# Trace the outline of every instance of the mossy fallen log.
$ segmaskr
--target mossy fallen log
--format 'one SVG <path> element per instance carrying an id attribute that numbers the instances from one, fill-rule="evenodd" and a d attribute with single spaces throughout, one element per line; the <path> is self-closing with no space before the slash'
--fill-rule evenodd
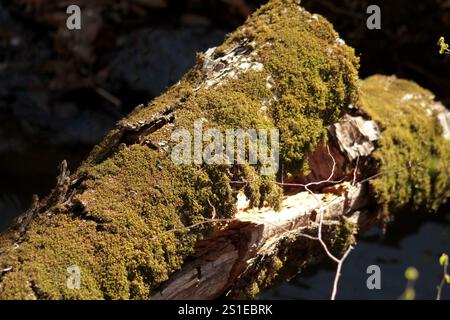
<path id="1" fill-rule="evenodd" d="M 0 299 L 172 299 L 183 298 L 252 297 L 276 280 L 289 278 L 305 265 L 326 257 L 323 247 L 313 237 L 322 229 L 321 235 L 332 253 L 343 252 L 354 240 L 354 235 L 381 221 L 387 221 L 401 208 L 436 210 L 450 196 L 449 165 L 450 161 L 449 112 L 435 101 L 430 93 L 410 82 L 392 77 L 374 76 L 362 82 L 358 79 L 358 59 L 323 17 L 310 14 L 293 0 L 272 0 L 252 15 L 244 25 L 228 36 L 223 45 L 198 55 L 198 62 L 181 81 L 146 106 L 139 106 L 112 131 L 72 176 L 62 164 L 55 190 L 46 199 L 34 201 L 32 206 L 11 229 L 0 237 Z M 177 143 L 172 135 L 178 128 L 194 134 L 194 123 L 200 119 L 204 129 L 280 129 L 280 163 L 278 173 L 271 175 L 261 174 L 264 166 L 246 161 L 242 163 L 207 164 L 200 162 L 175 164 L 171 155 Z M 81 286 L 75 289 L 67 285 L 68 269 L 76 265 L 81 272 Z"/>

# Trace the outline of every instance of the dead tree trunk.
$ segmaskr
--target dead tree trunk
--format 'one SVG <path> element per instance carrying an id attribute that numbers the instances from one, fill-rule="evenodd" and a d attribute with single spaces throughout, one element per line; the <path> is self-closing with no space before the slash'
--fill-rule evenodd
<path id="1" fill-rule="evenodd" d="M 354 235 L 393 217 L 398 209 L 406 207 L 435 210 L 449 197 L 450 129 L 450 113 L 432 98 L 432 94 L 410 82 L 392 77 L 374 76 L 360 83 L 357 74 L 358 60 L 324 18 L 308 13 L 292 0 L 272 0 L 258 11 L 220 46 L 199 55 L 198 62 L 181 81 L 147 106 L 140 106 L 114 129 L 74 174 L 70 175 L 64 162 L 53 193 L 44 200 L 35 199 L 32 206 L 11 229 L 0 237 L 0 297 L 26 299 L 200 299 L 253 297 L 276 280 L 289 278 L 307 264 L 329 257 L 339 265 L 342 255 L 354 241 Z M 195 141 L 181 164 L 172 158 L 179 138 L 194 135 L 196 122 L 221 134 L 228 129 L 280 129 L 280 166 L 275 175 L 262 175 L 263 165 L 251 161 L 208 164 L 197 157 Z"/>

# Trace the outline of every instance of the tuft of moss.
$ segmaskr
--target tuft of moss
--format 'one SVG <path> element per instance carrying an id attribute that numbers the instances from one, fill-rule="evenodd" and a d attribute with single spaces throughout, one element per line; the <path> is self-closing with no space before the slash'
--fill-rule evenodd
<path id="1" fill-rule="evenodd" d="M 444 139 L 442 128 L 432 107 L 435 102 L 432 94 L 413 82 L 397 78 L 377 75 L 368 78 L 362 82 L 361 93 L 361 105 L 363 110 L 380 125 L 383 131 L 379 145 L 372 155 L 376 160 L 380 176 L 370 182 L 378 201 L 384 208 L 385 214 L 407 207 L 432 211 L 436 211 L 450 197 L 450 142 Z"/>

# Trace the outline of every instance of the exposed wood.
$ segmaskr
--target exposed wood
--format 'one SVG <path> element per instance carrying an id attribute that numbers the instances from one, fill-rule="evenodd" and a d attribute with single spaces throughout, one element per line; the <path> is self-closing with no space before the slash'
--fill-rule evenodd
<path id="1" fill-rule="evenodd" d="M 198 253 L 193 260 L 189 262 L 156 292 L 153 299 L 213 299 L 225 294 L 232 295 L 233 285 L 238 278 L 244 278 L 258 260 L 266 258 L 276 254 L 276 247 L 286 238 L 306 238 L 316 231 L 320 212 L 323 211 L 325 224 L 339 221 L 339 218 L 364 207 L 369 200 L 365 186 L 360 184 L 353 186 L 346 183 L 335 186 L 336 190 L 343 187 L 343 195 L 321 194 L 315 195 L 323 203 L 323 210 L 319 205 L 314 197 L 308 192 L 303 192 L 287 197 L 283 202 L 283 206 L 280 212 L 275 212 L 270 210 L 257 212 L 239 212 L 234 221 L 224 230 L 219 231 L 211 238 L 198 243 Z M 359 218 L 356 222 L 363 220 Z"/>

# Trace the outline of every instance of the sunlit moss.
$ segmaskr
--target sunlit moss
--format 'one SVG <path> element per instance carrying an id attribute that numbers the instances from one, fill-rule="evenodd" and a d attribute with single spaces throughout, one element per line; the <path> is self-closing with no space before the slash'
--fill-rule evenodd
<path id="1" fill-rule="evenodd" d="M 380 176 L 371 181 L 374 191 L 379 203 L 383 205 L 386 213 L 400 209 L 408 206 L 414 209 L 423 209 L 434 211 L 447 200 L 450 195 L 450 142 L 444 139 L 442 129 L 432 108 L 434 101 L 433 95 L 413 82 L 392 77 L 378 76 L 373 76 L 362 82 L 361 106 L 383 129 L 382 138 L 373 156 L 377 160 Z"/>

